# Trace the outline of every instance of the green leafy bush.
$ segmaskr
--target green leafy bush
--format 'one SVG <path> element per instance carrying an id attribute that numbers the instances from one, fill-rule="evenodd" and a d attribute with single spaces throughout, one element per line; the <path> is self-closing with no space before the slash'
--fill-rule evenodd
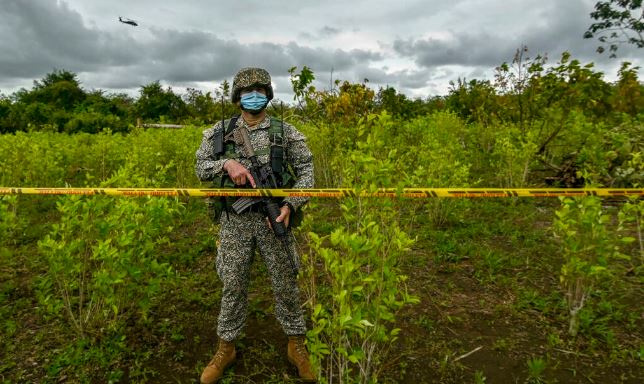
<path id="1" fill-rule="evenodd" d="M 105 333 L 121 332 L 126 320 L 145 318 L 152 302 L 162 283 L 172 276 L 172 269 L 158 252 L 158 247 L 168 241 L 166 235 L 173 229 L 172 222 L 178 211 L 178 205 L 174 200 L 157 198 L 117 199 L 106 197 L 90 197 L 71 196 L 61 198 L 57 206 L 61 219 L 39 243 L 39 248 L 47 263 L 49 270 L 39 281 L 38 300 L 47 315 L 56 316 L 63 310 L 65 318 L 80 336 L 100 336 Z"/>
<path id="2" fill-rule="evenodd" d="M 572 336 L 576 336 L 579 329 L 579 314 L 584 307 L 598 281 L 611 276 L 611 265 L 617 257 L 627 258 L 619 253 L 613 234 L 608 226 L 610 216 L 602 210 L 601 199 L 590 196 L 581 198 L 563 198 L 561 208 L 556 212 L 556 218 L 553 224 L 554 232 L 561 240 L 564 263 L 561 269 L 560 281 L 565 293 L 570 316 L 569 327 L 569 332 Z"/>
<path id="3" fill-rule="evenodd" d="M 397 212 L 400 202 L 392 199 L 360 198 L 347 198 L 341 204 L 345 226 L 336 228 L 330 235 L 321 237 L 311 232 L 312 252 L 305 264 L 309 266 L 306 273 L 310 275 L 317 273 L 314 266 L 320 263 L 325 267 L 321 277 L 326 286 L 308 290 L 314 294 L 311 300 L 313 329 L 308 332 L 309 346 L 313 362 L 320 372 L 322 380 L 363 383 L 376 381 L 391 344 L 396 341 L 400 329 L 396 327 L 396 316 L 399 310 L 406 305 L 419 302 L 417 298 L 406 291 L 406 278 L 398 266 L 414 241 L 401 229 Z M 365 141 L 357 144 L 357 148 L 348 154 L 349 163 L 343 169 L 343 182 L 358 193 L 363 190 L 372 191 L 379 186 L 394 184 L 400 162 L 395 150 L 385 150 L 385 142 L 382 138 L 390 124 L 387 115 L 371 116 L 364 124 L 369 124 L 370 129 Z"/>

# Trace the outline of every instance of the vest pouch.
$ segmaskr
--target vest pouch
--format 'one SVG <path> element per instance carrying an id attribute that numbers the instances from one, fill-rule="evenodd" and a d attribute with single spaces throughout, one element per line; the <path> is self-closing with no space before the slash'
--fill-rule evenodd
<path id="1" fill-rule="evenodd" d="M 231 204 L 235 200 L 226 197 L 215 196 L 211 197 L 206 197 L 205 202 L 208 216 L 215 224 L 219 223 L 222 213 L 226 210 L 226 205 Z M 235 188 L 235 186 L 231 179 L 227 176 L 219 176 L 214 179 L 211 188 Z M 227 199 L 225 204 L 224 199 Z"/>
<path id="2" fill-rule="evenodd" d="M 208 217 L 214 222 L 212 223 L 218 224 L 224 209 L 222 201 L 219 197 L 207 197 L 205 200 L 205 205 L 206 203 Z"/>
<path id="3" fill-rule="evenodd" d="M 270 149 L 271 168 L 274 174 L 278 175 L 283 172 L 284 152 L 284 147 L 276 145 L 272 145 Z"/>

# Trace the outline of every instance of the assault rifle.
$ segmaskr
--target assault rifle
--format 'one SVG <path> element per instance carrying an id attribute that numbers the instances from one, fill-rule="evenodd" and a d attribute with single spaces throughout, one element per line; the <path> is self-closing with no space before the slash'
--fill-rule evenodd
<path id="1" fill-rule="evenodd" d="M 261 209 L 267 216 L 273 231 L 286 250 L 292 270 L 297 274 L 297 268 L 294 255 L 292 254 L 288 239 L 288 232 L 285 223 L 276 221 L 277 217 L 281 214 L 280 207 L 273 197 L 240 197 L 232 204 L 232 208 L 235 213 L 240 214 L 257 204 L 261 204 Z M 236 143 L 244 145 L 243 146 L 246 157 L 251 161 L 251 166 L 249 170 L 255 182 L 257 188 L 272 189 L 278 188 L 277 182 L 270 163 L 264 164 L 260 164 L 252 147 L 247 128 L 242 127 L 235 129 L 233 136 Z"/>

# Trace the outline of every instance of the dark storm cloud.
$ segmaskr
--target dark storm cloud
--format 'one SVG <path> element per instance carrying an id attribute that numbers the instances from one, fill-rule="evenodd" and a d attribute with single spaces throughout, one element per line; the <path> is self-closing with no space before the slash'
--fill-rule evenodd
<path id="1" fill-rule="evenodd" d="M 417 89 L 425 87 L 432 78 L 432 73 L 425 69 L 416 71 L 412 70 L 405 70 L 390 72 L 386 72 L 377 68 L 360 68 L 355 70 L 355 81 L 363 81 L 364 79 L 368 79 L 369 83 L 381 86 L 393 86 L 408 89 Z"/>
<path id="2" fill-rule="evenodd" d="M 488 76 L 499 63 L 511 61 L 517 48 L 526 43 L 530 57 L 547 52 L 550 64 L 556 62 L 565 49 L 582 62 L 594 61 L 609 73 L 616 73 L 617 61 L 595 53 L 598 41 L 583 38 L 595 0 L 450 0 L 409 0 L 397 3 L 386 0 L 326 1 L 302 0 L 295 5 L 285 0 L 212 3 L 206 0 L 171 2 L 147 0 L 106 2 L 97 0 L 0 0 L 0 87 L 6 91 L 27 85 L 55 69 L 66 69 L 77 73 L 84 87 L 132 91 L 142 85 L 159 79 L 164 85 L 205 87 L 230 80 L 238 69 L 245 66 L 263 66 L 271 72 L 275 84 L 284 95 L 291 91 L 287 70 L 291 67 L 309 66 L 315 73 L 318 88 L 331 88 L 331 82 L 336 79 L 360 82 L 367 77 L 371 87 L 390 86 L 416 94 L 435 89 L 458 77 L 477 78 Z M 621 46 L 617 56 L 641 66 L 640 51 L 631 46 Z M 117 23 L 118 14 L 139 20 L 139 28 Z"/>
<path id="3" fill-rule="evenodd" d="M 542 15 L 525 15 L 525 17 L 538 17 L 543 23 L 533 25 L 515 34 L 489 33 L 485 29 L 451 32 L 451 38 L 443 39 L 432 38 L 422 39 L 396 39 L 393 43 L 393 50 L 404 57 L 413 58 L 418 66 L 429 68 L 444 65 L 479 66 L 495 67 L 505 61 L 511 61 L 517 49 L 523 45 L 527 45 L 531 58 L 538 54 L 546 54 L 553 61 L 557 60 L 564 51 L 572 52 L 573 57 L 586 61 L 605 62 L 611 61 L 607 55 L 596 55 L 595 50 L 598 42 L 581 37 L 589 24 L 588 18 L 580 17 L 580 11 L 587 9 L 587 2 L 576 0 L 546 4 L 541 11 Z M 619 53 L 625 58 L 636 53 L 632 47 L 622 46 Z"/>
<path id="4" fill-rule="evenodd" d="M 395 40 L 393 44 L 394 50 L 400 55 L 413 58 L 418 65 L 422 67 L 433 67 L 445 65 L 483 65 L 487 66 L 497 64 L 499 57 L 506 57 L 508 52 L 513 52 L 509 48 L 515 45 L 505 43 L 506 47 L 501 47 L 492 44 L 493 38 L 484 34 L 473 35 L 471 34 L 455 34 L 452 40 L 440 40 L 432 38 L 421 40 Z"/>
<path id="5" fill-rule="evenodd" d="M 112 88 L 131 88 L 159 79 L 167 83 L 187 83 L 230 79 L 241 66 L 261 66 L 278 76 L 287 76 L 287 69 L 293 66 L 301 67 L 305 65 L 319 70 L 348 69 L 363 62 L 382 58 L 379 53 L 356 49 L 350 50 L 316 48 L 306 47 L 294 42 L 283 44 L 264 42 L 244 44 L 234 40 L 225 40 L 209 32 L 197 30 L 182 30 L 123 26 L 123 29 L 112 31 L 100 30 L 86 26 L 80 14 L 68 7 L 66 3 L 41 0 L 30 1 L 4 0 L 0 10 L 0 33 L 7 38 L 0 39 L 0 69 L 6 85 L 11 78 L 37 79 L 56 68 L 75 71 L 84 82 L 91 78 L 92 86 Z M 319 31 L 326 35 L 337 34 L 339 30 L 326 26 Z"/>
<path id="6" fill-rule="evenodd" d="M 49 1 L 34 1 L 4 0 L 0 10 L 0 53 L 0 70 L 5 77 L 13 77 L 32 78 L 52 70 L 55 67 L 77 71 L 96 70 L 109 65 L 125 65 L 135 63 L 138 43 L 126 36 L 110 36 L 85 26 L 80 15 L 76 12 L 68 8 L 66 4 Z"/>
<path id="7" fill-rule="evenodd" d="M 295 43 L 289 43 L 287 47 L 287 51 L 293 62 L 308 66 L 314 69 L 327 70 L 345 70 L 357 65 L 367 62 L 382 59 L 382 55 L 380 53 L 356 49 L 348 51 L 337 49 L 332 51 L 321 48 L 314 48 L 302 46 Z"/>
<path id="8" fill-rule="evenodd" d="M 154 43 L 147 46 L 144 52 L 148 52 L 151 62 L 146 65 L 142 64 L 140 70 L 146 73 L 151 73 L 167 81 L 173 82 L 200 81 L 229 78 L 241 67 L 250 66 L 261 66 L 277 76 L 286 76 L 288 69 L 293 66 L 301 67 L 306 65 L 316 70 L 328 70 L 332 68 L 340 70 L 349 69 L 365 61 L 380 59 L 380 54 L 362 50 L 353 50 L 347 51 L 305 47 L 293 42 L 283 45 L 265 42 L 248 44 L 241 44 L 235 41 L 223 40 L 209 33 L 197 32 L 188 32 L 169 30 L 157 31 L 153 30 Z"/>

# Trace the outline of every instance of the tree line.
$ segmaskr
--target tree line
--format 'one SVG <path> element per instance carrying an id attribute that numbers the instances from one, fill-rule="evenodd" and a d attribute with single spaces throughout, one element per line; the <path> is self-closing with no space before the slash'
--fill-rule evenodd
<path id="1" fill-rule="evenodd" d="M 170 87 L 164 88 L 158 80 L 139 87 L 138 97 L 132 97 L 124 93 L 111 93 L 101 90 L 87 90 L 83 88 L 76 73 L 66 70 L 54 70 L 39 80 L 35 80 L 32 89 L 23 88 L 8 96 L 0 94 L 0 133 L 12 133 L 20 131 L 48 131 L 72 133 L 82 132 L 95 133 L 108 129 L 114 132 L 128 132 L 138 121 L 149 122 L 168 122 L 192 125 L 207 125 L 239 112 L 238 108 L 230 103 L 230 85 L 226 80 L 214 92 L 206 92 L 188 87 L 184 93 L 179 93 Z M 369 107 L 392 108 L 402 115 L 418 114 L 427 103 L 421 100 L 408 100 L 405 95 L 399 94 L 392 87 L 378 91 L 378 100 L 369 92 Z M 343 92 L 355 93 L 353 89 L 343 88 Z M 292 111 L 292 105 L 285 105 L 287 110 Z"/>
<path id="2" fill-rule="evenodd" d="M 603 73 L 595 69 L 592 63 L 582 63 L 564 52 L 557 63 L 548 66 L 546 56 L 529 57 L 527 47 L 520 47 L 512 61 L 496 66 L 494 80 L 484 80 L 460 78 L 452 82 L 447 95 L 412 99 L 390 86 L 373 89 L 367 79 L 359 83 L 336 80 L 332 89 L 318 90 L 312 85 L 316 75 L 307 67 L 290 69 L 292 87 L 295 95 L 294 102 L 284 106 L 288 115 L 306 121 L 322 121 L 345 124 L 352 124 L 371 113 L 386 111 L 401 121 L 443 110 L 450 110 L 470 122 L 480 122 L 491 125 L 499 123 L 517 123 L 525 133 L 531 125 L 540 124 L 549 116 L 558 115 L 564 117 L 578 109 L 594 119 L 619 123 L 626 117 L 634 118 L 644 110 L 644 87 L 638 78 L 638 68 L 627 62 L 623 62 L 615 82 L 606 81 Z M 0 133 L 42 130 L 71 133 L 82 132 L 95 133 L 108 129 L 114 132 L 126 132 L 140 120 L 146 122 L 167 122 L 200 125 L 211 124 L 238 111 L 229 101 L 230 85 L 226 80 L 216 89 L 210 92 L 189 88 L 182 95 L 170 87 L 164 88 L 159 81 L 140 86 L 137 98 L 121 93 L 108 93 L 102 90 L 87 90 L 83 88 L 76 74 L 67 70 L 55 70 L 36 81 L 31 89 L 21 89 L 9 96 L 0 95 Z M 269 107 L 270 112 L 281 114 L 277 107 Z"/>

